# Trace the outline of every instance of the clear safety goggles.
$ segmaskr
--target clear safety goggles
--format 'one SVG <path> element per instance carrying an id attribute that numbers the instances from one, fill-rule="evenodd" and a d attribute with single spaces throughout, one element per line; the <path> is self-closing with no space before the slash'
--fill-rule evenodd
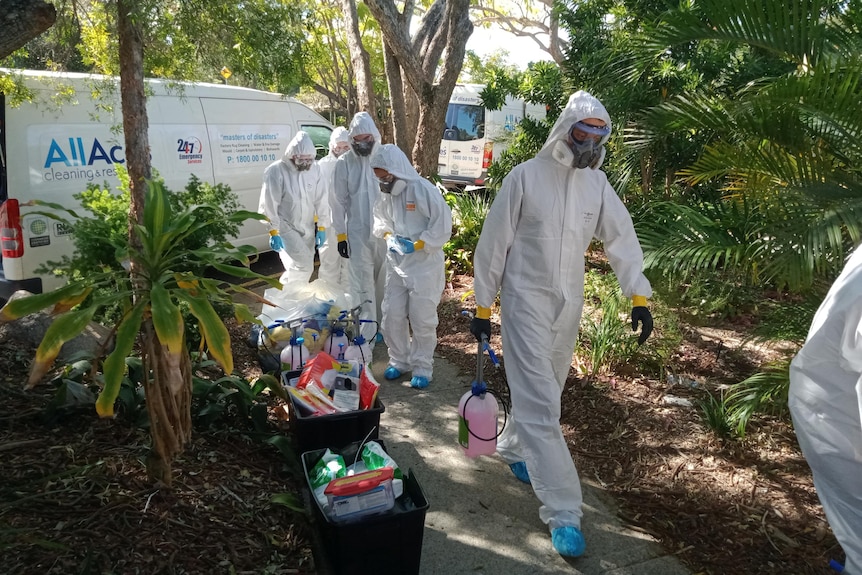
<path id="1" fill-rule="evenodd" d="M 339 142 L 332 150 L 335 155 L 339 156 L 349 151 L 350 147 L 349 143 L 343 142 Z"/>
<path id="2" fill-rule="evenodd" d="M 578 121 L 571 127 L 570 134 L 575 141 L 582 142 L 588 140 L 592 140 L 598 142 L 610 134 L 611 129 L 608 125 L 600 126 L 596 126 L 588 124 L 583 121 Z"/>

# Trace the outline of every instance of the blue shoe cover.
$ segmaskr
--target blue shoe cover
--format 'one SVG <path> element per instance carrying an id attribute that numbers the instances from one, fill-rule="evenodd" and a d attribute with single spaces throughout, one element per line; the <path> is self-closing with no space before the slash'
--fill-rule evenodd
<path id="1" fill-rule="evenodd" d="M 526 464 L 523 460 L 509 465 L 511 470 L 518 480 L 524 483 L 531 484 L 531 482 Z"/>
<path id="2" fill-rule="evenodd" d="M 390 366 L 385 369 L 384 376 L 386 380 L 392 380 L 397 378 L 401 376 L 401 371 L 394 366 Z"/>
<path id="3" fill-rule="evenodd" d="M 579 557 L 585 553 L 585 542 L 582 533 L 577 527 L 571 526 L 564 526 L 551 530 L 552 542 L 555 549 L 561 556 L 574 558 Z"/>
<path id="4" fill-rule="evenodd" d="M 410 384 L 412 388 L 419 389 L 423 389 L 429 386 L 429 382 L 428 378 L 421 376 L 414 376 L 411 380 Z"/>

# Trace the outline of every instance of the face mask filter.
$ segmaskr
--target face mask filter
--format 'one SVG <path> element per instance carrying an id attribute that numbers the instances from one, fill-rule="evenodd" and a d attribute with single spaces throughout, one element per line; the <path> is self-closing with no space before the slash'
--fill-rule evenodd
<path id="1" fill-rule="evenodd" d="M 591 139 L 589 139 L 583 142 L 573 141 L 570 142 L 570 147 L 574 157 L 572 163 L 572 167 L 579 169 L 583 169 L 595 166 L 600 158 L 603 146 Z"/>
<path id="2" fill-rule="evenodd" d="M 369 141 L 362 140 L 358 141 L 354 140 L 351 146 L 355 153 L 360 156 L 365 157 L 369 156 L 373 148 L 374 144 L 374 140 L 367 140 Z"/>
<path id="3" fill-rule="evenodd" d="M 293 158 L 293 163 L 298 171 L 305 171 L 309 169 L 312 165 L 314 160 L 310 159 L 297 158 Z"/>

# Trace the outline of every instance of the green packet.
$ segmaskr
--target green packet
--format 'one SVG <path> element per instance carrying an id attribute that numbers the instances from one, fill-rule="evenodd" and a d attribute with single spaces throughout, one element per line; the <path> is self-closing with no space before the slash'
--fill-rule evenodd
<path id="1" fill-rule="evenodd" d="M 322 457 L 309 471 L 309 479 L 311 484 L 314 489 L 325 486 L 333 479 L 346 476 L 347 472 L 345 462 L 342 456 L 334 453 L 327 448 Z"/>
<path id="2" fill-rule="evenodd" d="M 384 450 L 380 444 L 374 441 L 369 441 L 362 447 L 361 458 L 368 470 L 375 470 L 384 467 L 392 467 L 394 474 L 394 479 L 403 479 L 402 472 L 395 462 Z"/>

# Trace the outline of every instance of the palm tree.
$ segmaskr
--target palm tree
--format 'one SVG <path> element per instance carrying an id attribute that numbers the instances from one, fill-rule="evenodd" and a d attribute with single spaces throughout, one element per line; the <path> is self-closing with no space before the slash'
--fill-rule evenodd
<path id="1" fill-rule="evenodd" d="M 643 113 L 626 141 L 635 147 L 649 147 L 672 132 L 707 135 L 707 143 L 696 162 L 678 173 L 691 186 L 718 185 L 719 195 L 711 199 L 709 208 L 696 201 L 680 204 L 657 203 L 647 206 L 639 218 L 638 229 L 650 267 L 691 271 L 701 268 L 742 267 L 753 282 L 798 290 L 808 288 L 819 278 L 831 278 L 842 268 L 845 252 L 862 238 L 862 149 L 859 144 L 862 133 L 862 18 L 856 2 L 813 0 L 706 0 L 664 16 L 642 47 L 652 57 L 690 49 L 694 43 L 714 42 L 735 45 L 773 57 L 786 64 L 785 72 L 750 81 L 728 95 L 699 91 L 675 96 Z"/>

